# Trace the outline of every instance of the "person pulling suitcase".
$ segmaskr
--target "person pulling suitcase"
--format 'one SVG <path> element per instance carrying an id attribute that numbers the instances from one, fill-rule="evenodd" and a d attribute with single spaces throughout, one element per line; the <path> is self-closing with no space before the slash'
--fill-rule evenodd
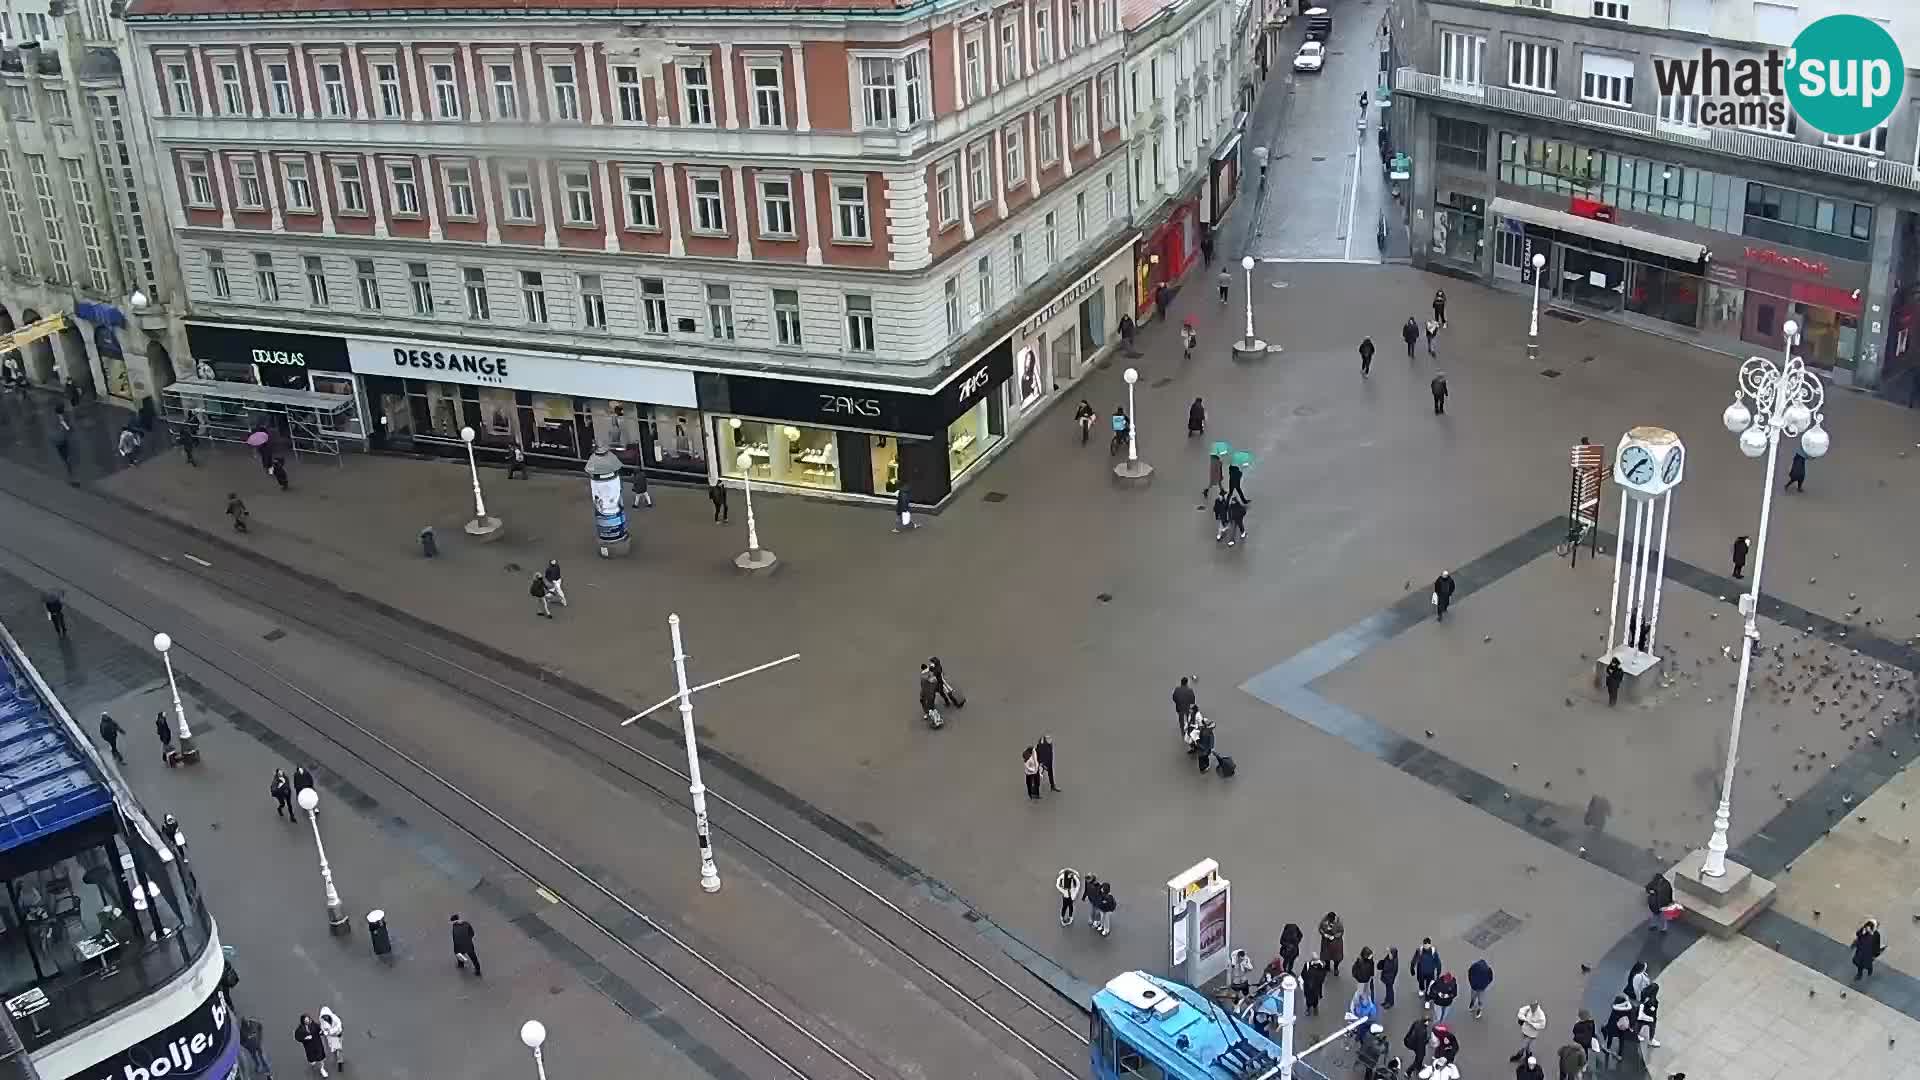
<path id="1" fill-rule="evenodd" d="M 929 658 L 926 664 L 939 695 L 951 708 L 964 708 L 966 703 L 965 695 L 945 678 L 943 662 L 936 656 Z"/>

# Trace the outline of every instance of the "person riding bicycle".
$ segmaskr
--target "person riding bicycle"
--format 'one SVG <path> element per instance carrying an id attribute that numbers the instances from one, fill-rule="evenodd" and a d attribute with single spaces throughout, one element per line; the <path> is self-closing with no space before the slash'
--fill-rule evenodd
<path id="1" fill-rule="evenodd" d="M 1130 422 L 1124 408 L 1116 407 L 1111 420 L 1113 434 L 1110 443 L 1110 456 L 1117 455 L 1126 444 L 1129 430 Z"/>
<path id="2" fill-rule="evenodd" d="M 1096 412 L 1089 402 L 1083 398 L 1079 403 L 1073 418 L 1080 428 L 1082 445 L 1086 444 L 1089 438 L 1091 426 L 1096 418 Z"/>

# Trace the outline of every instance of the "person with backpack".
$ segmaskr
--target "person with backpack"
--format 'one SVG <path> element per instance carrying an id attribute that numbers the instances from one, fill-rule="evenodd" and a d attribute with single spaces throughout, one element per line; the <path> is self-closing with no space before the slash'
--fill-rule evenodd
<path id="1" fill-rule="evenodd" d="M 1117 406 L 1111 419 L 1112 436 L 1110 442 L 1110 457 L 1118 455 L 1126 444 L 1130 421 L 1124 409 Z"/>
<path id="2" fill-rule="evenodd" d="M 1432 1041 L 1432 1030 L 1430 1022 L 1423 1016 L 1415 1019 L 1403 1036 L 1402 1045 L 1412 1055 L 1406 1072 L 1409 1077 L 1416 1076 L 1421 1070 Z"/>
<path id="3" fill-rule="evenodd" d="M 550 605 L 550 590 L 548 581 L 543 573 L 537 573 L 532 577 L 529 587 L 529 595 L 538 601 L 539 607 L 536 611 L 536 617 L 554 618 Z"/>
<path id="4" fill-rule="evenodd" d="M 1417 994 L 1425 1001 L 1428 988 L 1442 971 L 1442 961 L 1430 938 L 1424 938 L 1411 959 L 1409 967 L 1416 983 Z"/>
<path id="5" fill-rule="evenodd" d="M 1458 989 L 1457 981 L 1451 972 L 1444 972 L 1430 984 L 1427 990 L 1427 999 L 1433 1008 L 1433 1015 L 1436 1026 L 1444 1023 L 1457 997 Z"/>
<path id="6" fill-rule="evenodd" d="M 1470 994 L 1468 1006 L 1469 1012 L 1477 1019 L 1483 1018 L 1485 993 L 1494 980 L 1494 970 L 1485 958 L 1481 957 L 1470 966 L 1468 976 Z"/>

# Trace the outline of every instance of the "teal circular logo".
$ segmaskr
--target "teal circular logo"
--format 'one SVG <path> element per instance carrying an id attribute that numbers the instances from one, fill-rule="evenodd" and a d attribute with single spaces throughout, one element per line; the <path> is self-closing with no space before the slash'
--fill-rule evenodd
<path id="1" fill-rule="evenodd" d="M 1811 127 L 1831 136 L 1853 136 L 1870 131 L 1888 120 L 1901 98 L 1906 68 L 1895 40 L 1881 24 L 1861 16 L 1842 14 L 1822 18 L 1805 27 L 1795 39 L 1787 68 L 1787 93 L 1794 112 Z"/>

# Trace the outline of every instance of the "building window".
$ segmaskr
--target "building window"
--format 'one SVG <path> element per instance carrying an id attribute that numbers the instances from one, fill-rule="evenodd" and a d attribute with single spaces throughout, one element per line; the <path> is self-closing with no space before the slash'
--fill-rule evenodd
<path id="1" fill-rule="evenodd" d="M 618 105 L 619 118 L 622 122 L 638 124 L 645 122 L 643 87 L 639 66 L 619 65 L 614 68 L 616 97 Z"/>
<path id="2" fill-rule="evenodd" d="M 978 101 L 986 95 L 987 89 L 985 46 L 980 36 L 976 34 L 966 38 L 963 46 L 965 90 L 969 102 Z"/>
<path id="3" fill-rule="evenodd" d="M 863 242 L 871 240 L 866 185 L 864 181 L 836 181 L 833 186 L 833 199 L 835 211 L 835 239 L 840 241 Z"/>
<path id="4" fill-rule="evenodd" d="M 936 166 L 936 201 L 939 224 L 944 228 L 957 223 L 960 215 L 958 198 L 956 190 L 956 170 L 950 158 Z"/>
<path id="5" fill-rule="evenodd" d="M 203 157 L 186 157 L 181 160 L 188 183 L 188 204 L 196 208 L 211 208 L 215 205 L 213 188 L 208 160 Z"/>
<path id="6" fill-rule="evenodd" d="M 409 163 L 389 163 L 388 168 L 393 211 L 396 215 L 419 216 L 420 210 L 417 178 L 414 166 Z"/>
<path id="7" fill-rule="evenodd" d="M 1076 149 L 1085 145 L 1089 138 L 1089 127 L 1087 113 L 1088 97 L 1085 89 L 1081 88 L 1073 91 L 1068 100 L 1070 145 Z"/>
<path id="8" fill-rule="evenodd" d="M 1117 126 L 1119 118 L 1117 102 L 1117 77 L 1115 72 L 1110 71 L 1100 76 L 1098 83 L 1098 104 L 1100 120 L 1099 127 L 1103 130 Z"/>
<path id="9" fill-rule="evenodd" d="M 1002 130 L 1005 149 L 1005 164 L 1004 169 L 1005 181 L 1009 188 L 1026 181 L 1024 131 L 1021 126 L 1016 125 Z"/>
<path id="10" fill-rule="evenodd" d="M 897 119 L 895 92 L 895 67 L 891 58 L 869 57 L 860 60 L 865 127 L 889 129 L 894 127 Z"/>
<path id="11" fill-rule="evenodd" d="M 596 273 L 583 273 L 578 276 L 578 283 L 583 324 L 587 330 L 605 330 L 607 326 L 607 317 L 602 276 Z"/>
<path id="12" fill-rule="evenodd" d="M 1485 169 L 1487 160 L 1487 128 L 1481 124 L 1440 116 L 1435 118 L 1436 156 L 1440 161 L 1478 171 Z"/>
<path id="13" fill-rule="evenodd" d="M 403 112 L 402 95 L 397 64 L 381 62 L 373 65 L 376 87 L 376 99 L 379 105 L 379 114 L 381 118 L 394 119 L 400 118 Z"/>
<path id="14" fill-rule="evenodd" d="M 365 189 L 360 163 L 354 162 L 336 162 L 334 168 L 341 208 L 343 212 L 354 214 L 365 214 L 367 207 Z"/>
<path id="15" fill-rule="evenodd" d="M 669 333 L 669 323 L 664 280 L 659 278 L 641 278 L 640 283 L 640 295 L 642 314 L 642 328 L 647 334 L 664 335 Z"/>
<path id="16" fill-rule="evenodd" d="M 925 52 L 914 52 L 901 61 L 902 89 L 909 126 L 918 124 L 924 114 L 923 80 Z"/>
<path id="17" fill-rule="evenodd" d="M 1825 140 L 1828 145 L 1869 154 L 1882 155 L 1886 154 L 1888 131 L 1888 122 L 1883 122 L 1875 128 L 1853 135 L 1846 136 L 1826 135 Z"/>
<path id="18" fill-rule="evenodd" d="M 870 354 L 876 352 L 875 323 L 871 296 L 850 294 L 845 297 L 846 314 L 847 346 L 850 352 Z"/>
<path id="19" fill-rule="evenodd" d="M 678 71 L 682 86 L 685 106 L 683 122 L 691 126 L 714 126 L 713 100 L 708 68 L 704 62 L 679 65 Z"/>
<path id="20" fill-rule="evenodd" d="M 434 63 L 429 66 L 429 71 L 436 117 L 442 120 L 458 120 L 461 116 L 461 106 L 454 65 L 450 63 Z"/>
<path id="21" fill-rule="evenodd" d="M 447 199 L 447 212 L 450 217 L 470 220 L 477 217 L 472 169 L 467 164 L 448 164 L 443 173 Z"/>
<path id="22" fill-rule="evenodd" d="M 290 117 L 296 113 L 290 69 L 288 63 L 275 61 L 265 65 L 269 90 L 268 100 L 271 115 L 277 117 Z"/>
<path id="23" fill-rule="evenodd" d="M 721 179 L 716 176 L 696 176 L 691 180 L 695 214 L 694 232 L 712 234 L 724 234 L 727 230 Z"/>
<path id="24" fill-rule="evenodd" d="M 624 179 L 629 212 L 629 227 L 637 229 L 658 229 L 658 217 L 654 175 L 650 172 L 625 174 Z"/>
<path id="25" fill-rule="evenodd" d="M 785 178 L 759 177 L 757 181 L 761 214 L 761 233 L 766 236 L 788 238 L 795 235 L 792 187 L 791 181 Z"/>
<path id="26" fill-rule="evenodd" d="M 49 36 L 49 26 L 46 13 L 24 12 L 19 15 L 21 35 L 26 41 L 45 41 Z"/>
<path id="27" fill-rule="evenodd" d="M 210 250 L 205 253 L 209 269 L 210 289 L 215 298 L 224 300 L 231 299 L 232 295 L 230 280 L 224 262 L 224 252 L 217 250 Z"/>
<path id="28" fill-rule="evenodd" d="M 786 126 L 782 72 L 779 60 L 751 63 L 747 69 L 751 88 L 753 111 L 753 126 L 764 128 L 781 128 Z"/>
<path id="29" fill-rule="evenodd" d="M 323 308 L 330 306 L 330 294 L 322 258 L 318 256 L 305 256 L 303 262 L 307 287 L 311 306 Z"/>
<path id="30" fill-rule="evenodd" d="M 413 262 L 408 264 L 410 291 L 414 314 L 418 316 L 432 317 L 435 313 L 435 305 L 428 263 Z"/>
<path id="31" fill-rule="evenodd" d="M 1115 173 L 1110 170 L 1104 178 L 1106 201 L 1106 217 L 1109 222 L 1119 215 L 1120 210 L 1117 200 L 1117 187 Z"/>
<path id="32" fill-rule="evenodd" d="M 492 88 L 495 117 L 501 119 L 519 119 L 521 112 L 518 97 L 516 71 L 514 62 L 490 62 L 488 69 Z"/>
<path id="33" fill-rule="evenodd" d="M 1871 245 L 1874 207 L 1748 181 L 1743 232 L 1747 236 L 1808 248 L 1849 259 L 1866 260 Z"/>
<path id="34" fill-rule="evenodd" d="M 1516 88 L 1548 93 L 1555 93 L 1557 69 L 1557 47 L 1525 41 L 1510 41 L 1509 85 Z"/>
<path id="35" fill-rule="evenodd" d="M 1057 263 L 1059 258 L 1057 225 L 1055 212 L 1049 210 L 1043 218 L 1043 225 L 1045 240 L 1045 250 L 1047 265 L 1051 267 Z"/>
<path id="36" fill-rule="evenodd" d="M 1763 97 L 1766 107 L 1752 110 L 1751 123 L 1735 123 L 1742 130 L 1791 139 L 1797 138 L 1797 116 L 1788 101 L 1768 95 Z M 1784 116 L 1784 121 L 1776 126 L 1767 120 L 1769 114 Z M 1747 115 L 1747 110 L 1741 110 L 1741 115 Z M 1773 112 L 1776 105 L 1779 112 Z"/>
<path id="37" fill-rule="evenodd" d="M 166 66 L 167 79 L 170 91 L 173 112 L 177 115 L 191 115 L 197 112 L 192 83 L 187 66 L 183 64 L 171 63 Z"/>
<path id="38" fill-rule="evenodd" d="M 969 145 L 967 149 L 967 165 L 971 206 L 976 209 L 994 200 L 987 142 L 981 141 Z"/>
<path id="39" fill-rule="evenodd" d="M 535 204 L 531 171 L 523 167 L 510 167 L 503 172 L 503 182 L 506 192 L 506 217 L 509 222 L 530 223 L 535 220 Z"/>
<path id="40" fill-rule="evenodd" d="M 288 210 L 299 212 L 312 212 L 315 208 L 312 187 L 309 176 L 307 163 L 302 160 L 289 160 L 282 163 L 283 174 L 286 187 Z"/>
<path id="41" fill-rule="evenodd" d="M 1086 194 L 1084 190 L 1075 193 L 1076 227 L 1076 241 L 1082 241 L 1088 236 L 1088 227 L 1086 203 Z"/>
<path id="42" fill-rule="evenodd" d="M 1624 21 L 1629 18 L 1629 4 L 1620 0 L 1592 0 L 1592 13 L 1594 17 Z"/>
<path id="43" fill-rule="evenodd" d="M 946 279 L 943 285 L 943 297 L 947 334 L 950 339 L 959 335 L 962 330 L 962 319 L 959 295 L 959 280 L 957 276 Z"/>
<path id="44" fill-rule="evenodd" d="M 1462 85 L 1479 86 L 1484 85 L 1484 65 L 1487 40 L 1484 36 L 1442 30 L 1440 34 L 1440 74 L 1443 81 Z"/>
<path id="45" fill-rule="evenodd" d="M 790 348 L 801 348 L 803 343 L 799 295 L 797 290 L 775 289 L 771 292 L 777 345 Z"/>
<path id="46" fill-rule="evenodd" d="M 1700 97 L 1696 95 L 1662 95 L 1657 102 L 1657 116 L 1662 125 L 1690 130 L 1702 129 L 1700 119 Z"/>
<path id="47" fill-rule="evenodd" d="M 1022 234 L 1015 233 L 1011 239 L 1011 261 L 1013 285 L 1016 293 L 1024 288 L 1026 284 L 1026 276 L 1024 250 L 1024 238 Z"/>
<path id="48" fill-rule="evenodd" d="M 1040 5 L 1034 7 L 1033 18 L 1033 38 L 1034 58 L 1036 71 L 1053 63 L 1054 43 L 1051 30 L 1050 9 L 1046 6 Z"/>
<path id="49" fill-rule="evenodd" d="M 1000 39 L 1000 61 L 1003 82 L 1020 78 L 1024 75 L 1021 66 L 1020 27 L 1017 22 L 1010 19 L 1001 22 L 998 28 Z"/>
<path id="50" fill-rule="evenodd" d="M 355 259 L 355 267 L 359 302 L 362 310 L 376 312 L 381 310 L 381 299 L 376 266 L 372 259 Z"/>
<path id="51" fill-rule="evenodd" d="M 348 114 L 348 106 L 342 64 L 331 62 L 323 62 L 317 66 L 322 89 L 322 106 L 324 115 L 329 118 L 342 118 Z"/>
<path id="52" fill-rule="evenodd" d="M 245 96 L 240 76 L 239 66 L 234 63 L 221 63 L 216 66 L 216 71 L 221 90 L 222 111 L 228 116 L 242 116 L 246 115 Z"/>
<path id="53" fill-rule="evenodd" d="M 264 190 L 260 180 L 258 164 L 254 159 L 234 159 L 232 165 L 236 186 L 236 205 L 239 209 L 256 211 L 264 209 Z"/>
<path id="54" fill-rule="evenodd" d="M 474 321 L 489 321 L 491 316 L 489 291 L 484 269 L 476 267 L 465 267 L 462 271 L 465 298 L 468 318 Z"/>
<path id="55" fill-rule="evenodd" d="M 566 224 L 573 226 L 592 226 L 596 224 L 592 178 L 589 169 L 582 167 L 569 166 L 560 170 L 566 211 Z"/>
<path id="56" fill-rule="evenodd" d="M 1068 14 L 1068 32 L 1069 48 L 1076 51 L 1086 44 L 1086 16 L 1085 7 L 1081 0 L 1070 0 Z"/>
<path id="57" fill-rule="evenodd" d="M 1043 169 L 1055 164 L 1059 158 L 1059 148 L 1056 116 L 1053 108 L 1047 106 L 1036 114 L 1037 137 L 1039 144 L 1039 163 Z"/>
<path id="58" fill-rule="evenodd" d="M 724 284 L 709 284 L 705 286 L 711 337 L 717 340 L 731 341 L 735 339 L 734 315 L 729 286 Z"/>
<path id="59" fill-rule="evenodd" d="M 519 274 L 525 322 L 537 324 L 546 324 L 549 320 L 549 310 L 542 272 L 533 270 L 521 270 Z"/>
<path id="60" fill-rule="evenodd" d="M 575 71 L 572 63 L 555 63 L 546 66 L 553 120 L 576 122 L 581 119 L 579 91 L 575 78 Z"/>
<path id="61" fill-rule="evenodd" d="M 272 255 L 265 252 L 256 252 L 254 256 L 257 296 L 260 301 L 266 303 L 277 303 L 280 299 L 280 293 Z"/>
<path id="62" fill-rule="evenodd" d="M 1581 97 L 1586 100 L 1608 105 L 1630 108 L 1632 104 L 1633 80 L 1633 62 L 1623 58 L 1587 53 L 1582 55 L 1582 80 Z"/>
<path id="63" fill-rule="evenodd" d="M 4 203 L 9 227 L 16 242 L 14 248 L 19 272 L 28 277 L 36 276 L 32 247 L 24 241 L 28 234 L 25 222 L 24 204 L 15 185 L 14 176 L 5 154 L 0 154 L 0 196 L 4 196 Z"/>

